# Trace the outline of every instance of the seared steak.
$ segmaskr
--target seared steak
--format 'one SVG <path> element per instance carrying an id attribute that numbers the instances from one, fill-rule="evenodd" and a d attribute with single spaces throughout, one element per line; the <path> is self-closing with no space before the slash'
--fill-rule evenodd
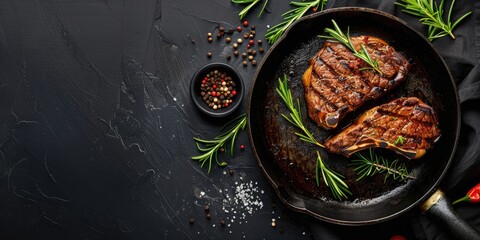
<path id="1" fill-rule="evenodd" d="M 358 51 L 363 43 L 372 59 L 378 61 L 379 67 L 382 73 L 381 75 L 371 70 L 363 71 L 359 69 L 368 67 L 368 65 L 360 59 L 354 56 L 350 50 L 339 42 L 329 41 L 326 40 L 321 50 L 309 61 L 309 67 L 303 75 L 303 81 L 309 117 L 320 126 L 326 129 L 332 129 L 336 127 L 341 119 L 348 113 L 353 111 L 369 100 L 376 99 L 403 82 L 410 66 L 409 62 L 404 57 L 385 42 L 379 38 L 368 36 L 360 36 L 356 37 L 351 37 L 352 43 Z"/>
<path id="2" fill-rule="evenodd" d="M 416 159 L 422 157 L 426 152 L 440 136 L 437 117 L 433 109 L 419 99 L 414 97 L 407 97 L 405 98 L 399 98 L 385 104 L 372 108 L 363 114 L 352 124 L 343 130 L 338 134 L 328 139 L 325 143 L 326 149 L 331 152 L 342 154 L 348 157 L 353 153 L 368 148 L 373 148 L 377 147 L 390 149 L 404 156 L 409 159 Z"/>

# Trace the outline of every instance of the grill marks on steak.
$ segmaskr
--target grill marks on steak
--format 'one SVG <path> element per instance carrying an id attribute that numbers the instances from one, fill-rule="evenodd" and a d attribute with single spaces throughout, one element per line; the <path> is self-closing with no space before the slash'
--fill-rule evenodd
<path id="1" fill-rule="evenodd" d="M 382 72 L 382 76 L 372 71 L 361 71 L 360 69 L 369 65 L 355 57 L 351 51 L 339 42 L 327 41 L 326 40 L 321 50 L 309 61 L 309 67 L 305 72 L 302 79 L 305 89 L 305 97 L 307 104 L 309 117 L 320 126 L 326 129 L 332 129 L 336 127 L 341 119 L 342 119 L 350 112 L 355 110 L 369 100 L 376 99 L 385 93 L 394 88 L 404 80 L 410 66 L 409 62 L 399 53 L 381 39 L 369 36 L 360 36 L 356 37 L 351 37 L 352 43 L 356 49 L 360 49 L 362 44 L 365 46 L 371 58 L 378 61 L 379 67 Z"/>
<path id="2" fill-rule="evenodd" d="M 414 97 L 405 97 L 396 99 L 388 103 L 372 108 L 363 114 L 352 124 L 343 130 L 338 134 L 328 139 L 324 145 L 329 152 L 341 154 L 347 157 L 356 152 L 368 148 L 378 147 L 390 149 L 409 159 L 416 159 L 422 157 L 426 152 L 440 136 L 440 130 L 438 127 L 438 119 L 433 109 L 419 99 Z M 404 138 L 403 143 L 395 143 L 400 136 Z"/>

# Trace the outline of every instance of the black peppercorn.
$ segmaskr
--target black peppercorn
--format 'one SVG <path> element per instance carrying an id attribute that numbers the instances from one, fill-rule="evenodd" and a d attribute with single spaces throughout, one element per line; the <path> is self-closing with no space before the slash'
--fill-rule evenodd
<path id="1" fill-rule="evenodd" d="M 227 60 L 230 60 L 231 59 L 231 55 L 227 54 L 226 57 Z"/>
<path id="2" fill-rule="evenodd" d="M 239 51 L 237 50 L 235 51 L 234 52 L 234 56 L 238 56 L 239 55 Z"/>
<path id="3" fill-rule="evenodd" d="M 192 216 L 190 219 L 189 217 L 189 222 L 190 224 L 194 224 L 195 220 Z"/>
<path id="4" fill-rule="evenodd" d="M 210 52 L 208 52 L 207 55 L 208 58 L 211 58 L 212 57 L 212 53 Z"/>

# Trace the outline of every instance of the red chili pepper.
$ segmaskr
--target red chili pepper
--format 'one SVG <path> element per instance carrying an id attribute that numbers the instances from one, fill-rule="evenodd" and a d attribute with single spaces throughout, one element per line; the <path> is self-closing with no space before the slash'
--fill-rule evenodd
<path id="1" fill-rule="evenodd" d="M 456 204 L 457 203 L 466 201 L 475 203 L 480 202 L 480 183 L 478 184 L 469 190 L 465 196 L 453 202 L 452 204 Z"/>

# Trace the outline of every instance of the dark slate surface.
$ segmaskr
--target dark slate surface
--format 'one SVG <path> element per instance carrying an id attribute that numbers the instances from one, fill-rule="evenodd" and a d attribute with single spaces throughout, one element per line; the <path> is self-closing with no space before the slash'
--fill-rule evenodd
<path id="1" fill-rule="evenodd" d="M 330 239 L 340 239 L 352 233 L 362 239 L 387 239 L 397 233 L 413 239 L 448 239 L 442 229 L 425 216 L 416 211 L 378 226 L 352 227 L 333 226 L 290 211 L 282 205 L 258 169 L 248 145 L 247 133 L 242 131 L 236 143 L 236 152 L 233 157 L 222 156 L 229 164 L 224 170 L 215 166 L 210 174 L 189 158 L 197 153 L 193 137 L 212 138 L 220 133 L 221 128 L 227 120 L 207 119 L 196 110 L 189 95 L 190 78 L 199 67 L 213 61 L 227 62 L 224 54 L 232 52 L 224 41 L 206 42 L 206 32 L 214 32 L 218 26 L 235 27 L 240 24 L 237 14 L 241 7 L 224 0 L 200 1 L 189 0 L 101 1 L 86 0 L 74 1 L 25 1 L 2 0 L 0 7 L 0 239 Z M 458 29 L 458 40 L 442 39 L 434 43 L 446 59 L 460 88 L 464 121 L 459 161 L 454 163 L 443 185 L 452 198 L 463 195 L 478 179 L 480 160 L 478 150 L 479 58 L 480 54 L 478 2 L 457 3 L 456 11 L 476 10 Z M 280 21 L 280 14 L 290 9 L 287 1 L 270 1 L 266 14 L 257 19 L 258 7 L 246 18 L 256 26 L 257 39 L 262 39 L 267 27 Z M 358 6 L 376 8 L 397 15 L 419 29 L 424 30 L 413 17 L 400 13 L 391 1 L 332 1 L 327 7 Z M 249 213 L 239 202 L 234 189 L 242 184 L 252 184 L 252 198 L 257 201 L 248 203 Z M 480 226 L 478 205 L 464 205 L 457 208 L 459 213 L 475 226 Z M 229 63 L 239 71 L 249 89 L 255 70 L 254 66 L 242 67 L 240 58 L 232 58 Z M 207 220 L 204 207 L 210 205 L 211 220 Z M 237 150 L 240 144 L 247 145 L 246 151 Z M 245 111 L 245 100 L 236 115 Z M 214 52 L 211 60 L 206 57 L 207 51 Z M 277 227 L 271 228 L 272 218 L 276 219 Z M 221 218 L 226 222 L 225 228 L 219 225 Z M 192 217 L 196 219 L 193 225 L 187 221 Z M 236 171 L 232 177 L 227 172 L 231 169 Z"/>

